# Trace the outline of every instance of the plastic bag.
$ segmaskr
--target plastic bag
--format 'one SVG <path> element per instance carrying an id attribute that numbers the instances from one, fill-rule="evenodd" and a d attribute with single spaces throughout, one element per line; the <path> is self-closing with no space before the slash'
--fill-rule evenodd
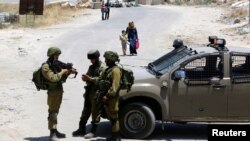
<path id="1" fill-rule="evenodd" d="M 139 40 L 137 38 L 136 43 L 136 49 L 140 48 L 139 47 Z"/>

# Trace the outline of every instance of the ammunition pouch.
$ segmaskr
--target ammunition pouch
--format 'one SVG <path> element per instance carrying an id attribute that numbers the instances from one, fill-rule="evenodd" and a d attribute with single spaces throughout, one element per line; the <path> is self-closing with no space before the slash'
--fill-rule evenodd
<path id="1" fill-rule="evenodd" d="M 107 80 L 100 80 L 99 85 L 99 89 L 101 93 L 107 92 L 105 93 L 107 93 L 111 86 L 111 82 Z"/>

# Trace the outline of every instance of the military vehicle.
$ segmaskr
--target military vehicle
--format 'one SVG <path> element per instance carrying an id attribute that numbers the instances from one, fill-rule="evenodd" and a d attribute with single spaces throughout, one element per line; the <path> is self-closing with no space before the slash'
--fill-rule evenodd
<path id="1" fill-rule="evenodd" d="M 126 137 L 129 138 L 143 139 L 151 135 L 155 127 L 155 121 L 180 122 L 184 123 L 193 122 L 250 122 L 250 92 L 250 48 L 230 47 L 225 47 L 226 41 L 215 36 L 209 36 L 209 45 L 202 47 L 198 47 L 192 48 L 184 46 L 182 40 L 175 40 L 173 45 L 174 49 L 170 52 L 156 60 L 150 63 L 144 68 L 139 68 L 134 71 L 135 82 L 130 92 L 121 91 L 120 114 L 119 113 L 121 133 Z"/>

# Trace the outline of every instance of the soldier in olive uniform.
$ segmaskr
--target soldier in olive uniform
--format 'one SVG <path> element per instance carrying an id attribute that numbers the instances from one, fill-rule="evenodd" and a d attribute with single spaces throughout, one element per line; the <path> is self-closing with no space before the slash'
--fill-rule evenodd
<path id="1" fill-rule="evenodd" d="M 85 96 L 84 108 L 82 112 L 82 113 L 79 124 L 79 129 L 78 129 L 71 134 L 74 136 L 83 136 L 86 138 L 91 138 L 95 136 L 98 124 L 100 121 L 101 112 L 100 111 L 96 106 L 97 104 L 95 100 L 96 91 L 98 90 L 98 86 L 97 81 L 102 71 L 103 72 L 105 71 L 106 65 L 99 60 L 99 58 L 100 54 L 98 50 L 90 50 L 88 53 L 88 60 L 89 58 L 92 64 L 89 68 L 87 72 L 87 74 L 82 76 L 82 80 L 86 82 L 87 86 L 85 86 L 85 91 L 84 98 Z M 92 113 L 92 127 L 90 133 L 86 134 L 86 125 L 89 118 Z"/>
<path id="2" fill-rule="evenodd" d="M 115 62 L 118 61 L 119 63 L 119 57 L 117 53 L 115 52 L 110 51 L 106 51 L 104 55 L 105 61 L 105 62 L 108 67 L 102 75 L 99 84 L 101 89 L 102 82 L 108 81 L 110 82 L 110 86 L 108 89 L 107 93 L 102 98 L 103 103 L 104 103 L 108 119 L 111 121 L 112 127 L 112 136 L 106 139 L 106 141 L 119 141 L 121 140 L 119 134 L 119 122 L 118 118 L 119 104 L 119 96 L 120 86 L 121 76 L 122 76 L 120 68 L 117 66 Z"/>
<path id="3" fill-rule="evenodd" d="M 58 60 L 60 53 L 61 55 L 61 51 L 59 48 L 55 47 L 52 47 L 48 49 L 47 56 L 49 57 L 47 61 L 47 62 L 42 65 L 42 73 L 46 80 L 48 80 L 47 85 L 48 83 L 48 90 L 47 95 L 48 93 L 47 103 L 49 107 L 48 112 L 49 112 L 48 119 L 48 127 L 50 131 L 50 140 L 57 140 L 57 138 L 65 138 L 66 136 L 65 134 L 58 132 L 57 127 L 57 118 L 60 106 L 62 101 L 63 93 L 63 87 L 62 83 L 65 82 L 69 72 L 67 69 L 62 69 L 59 73 L 53 63 L 56 60 Z"/>

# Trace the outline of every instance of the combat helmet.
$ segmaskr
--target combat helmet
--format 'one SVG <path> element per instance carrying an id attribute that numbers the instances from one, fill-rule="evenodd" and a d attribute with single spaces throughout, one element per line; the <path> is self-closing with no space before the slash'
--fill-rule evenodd
<path id="1" fill-rule="evenodd" d="M 61 54 L 61 50 L 57 47 L 50 47 L 47 52 L 47 56 L 50 57 L 55 54 Z"/>
<path id="2" fill-rule="evenodd" d="M 173 47 L 176 49 L 184 46 L 183 41 L 179 39 L 175 39 L 173 43 Z"/>
<path id="3" fill-rule="evenodd" d="M 111 61 L 115 62 L 118 61 L 119 62 L 120 61 L 119 58 L 118 54 L 116 52 L 110 51 L 106 51 L 104 54 L 104 58 Z"/>
<path id="4" fill-rule="evenodd" d="M 98 59 L 100 56 L 100 52 L 97 50 L 91 49 L 93 50 L 90 50 L 87 54 L 88 59 Z"/>

